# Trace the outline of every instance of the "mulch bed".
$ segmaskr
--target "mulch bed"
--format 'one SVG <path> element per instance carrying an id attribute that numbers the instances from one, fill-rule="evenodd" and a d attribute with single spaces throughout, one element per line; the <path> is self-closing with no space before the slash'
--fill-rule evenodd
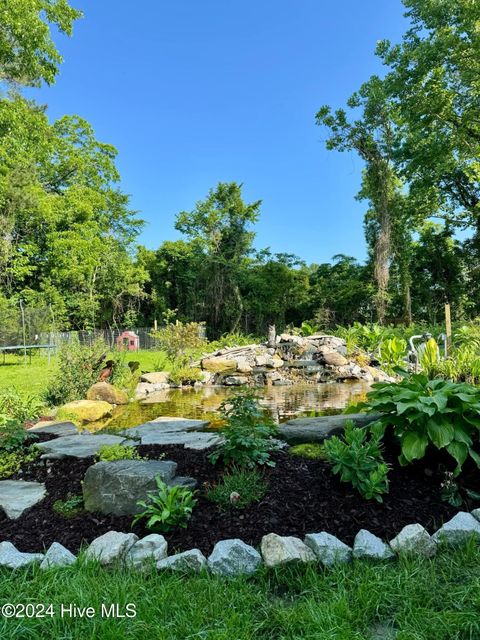
<path id="1" fill-rule="evenodd" d="M 205 497 L 205 487 L 217 483 L 222 473 L 221 465 L 213 466 L 207 459 L 208 452 L 196 452 L 177 446 L 139 446 L 140 455 L 153 459 L 162 454 L 178 463 L 177 474 L 193 476 L 198 480 L 199 500 L 187 529 L 181 529 L 165 536 L 168 540 L 170 553 L 182 551 L 196 547 L 206 554 L 210 553 L 215 543 L 221 539 L 240 538 L 249 544 L 258 545 L 263 535 L 274 532 L 280 535 L 293 535 L 301 538 L 308 532 L 328 531 L 350 545 L 359 529 L 365 528 L 385 539 L 393 537 L 407 524 L 418 522 L 432 533 L 445 521 L 451 518 L 460 509 L 443 502 L 439 493 L 442 475 L 438 470 L 439 458 L 431 458 L 405 468 L 400 467 L 396 461 L 396 451 L 388 449 L 385 456 L 392 467 L 390 474 L 390 489 L 382 504 L 364 500 L 348 485 L 340 482 L 325 461 L 301 458 L 284 451 L 273 454 L 276 466 L 265 471 L 269 488 L 261 502 L 244 509 L 233 509 L 225 512 Z M 81 493 L 81 482 L 93 459 L 50 461 L 46 466 L 42 461 L 29 464 L 17 478 L 45 482 L 48 492 L 46 498 L 14 522 L 0 512 L 0 540 L 10 540 L 22 551 L 39 551 L 57 540 L 75 553 L 85 543 L 110 530 L 134 532 L 141 537 L 149 533 L 140 523 L 131 529 L 132 518 L 83 513 L 69 520 L 51 510 L 54 502 Z M 461 479 L 471 490 L 480 491 L 479 471 L 467 465 Z"/>

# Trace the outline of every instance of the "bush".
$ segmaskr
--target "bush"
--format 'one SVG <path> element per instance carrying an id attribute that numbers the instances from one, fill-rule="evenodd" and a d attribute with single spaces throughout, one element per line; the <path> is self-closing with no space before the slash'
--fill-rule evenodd
<path id="1" fill-rule="evenodd" d="M 216 503 L 223 509 L 236 508 L 244 508 L 261 500 L 267 491 L 267 484 L 262 473 L 254 469 L 238 469 L 234 468 L 230 473 L 224 475 L 219 483 L 207 491 L 207 498 Z"/>
<path id="2" fill-rule="evenodd" d="M 135 447 L 116 444 L 118 445 L 102 445 L 99 450 L 97 457 L 98 461 L 107 462 L 118 460 L 142 460 Z"/>
<path id="3" fill-rule="evenodd" d="M 36 419 L 40 414 L 43 404 L 37 396 L 21 394 L 15 389 L 0 391 L 0 413 L 20 422 L 24 422 Z"/>
<path id="4" fill-rule="evenodd" d="M 185 365 L 179 365 L 175 363 L 172 368 L 169 374 L 169 378 L 172 383 L 176 385 L 188 384 L 192 384 L 196 381 L 199 381 L 203 379 L 203 374 L 202 370 L 198 368 Z"/>
<path id="5" fill-rule="evenodd" d="M 27 439 L 36 437 L 34 434 L 28 433 L 21 423 L 17 420 L 10 417 L 4 414 L 0 414 L 0 450 L 11 452 L 16 451 L 22 447 Z"/>
<path id="6" fill-rule="evenodd" d="M 340 475 L 341 481 L 350 483 L 365 499 L 374 499 L 382 503 L 382 494 L 388 492 L 388 465 L 384 462 L 381 449 L 381 440 L 383 432 L 380 428 L 369 430 L 355 427 L 352 421 L 347 421 L 343 438 L 334 436 L 324 442 L 324 449 L 327 460 L 333 465 L 333 472 Z"/>
<path id="7" fill-rule="evenodd" d="M 156 339 L 158 346 L 167 353 L 168 357 L 172 360 L 178 360 L 182 364 L 187 364 L 188 360 L 188 356 L 191 351 L 196 350 L 206 345 L 206 340 L 204 336 L 204 324 L 194 322 L 184 323 L 178 320 L 174 323 L 170 322 L 156 331 L 152 332 L 152 336 Z"/>
<path id="8" fill-rule="evenodd" d="M 290 454 L 311 459 L 325 459 L 326 455 L 322 444 L 312 443 L 308 443 L 304 444 L 300 444 L 290 447 L 289 452 Z"/>
<path id="9" fill-rule="evenodd" d="M 466 383 L 456 383 L 441 379 L 429 380 L 425 374 L 416 374 L 405 378 L 400 383 L 377 383 L 373 385 L 373 390 L 367 394 L 367 402 L 360 406 L 374 412 L 380 412 L 385 415 L 378 421 L 383 429 L 392 426 L 401 446 L 400 463 L 404 465 L 414 460 L 423 458 L 429 445 L 446 450 L 456 462 L 455 474 L 458 475 L 468 454 L 480 468 L 480 455 L 472 448 L 478 443 L 478 431 L 480 427 L 480 389 Z"/>
<path id="10" fill-rule="evenodd" d="M 226 465 L 232 464 L 251 467 L 258 465 L 265 465 L 274 466 L 275 464 L 270 458 L 270 452 L 272 448 L 272 438 L 277 432 L 277 427 L 270 418 L 266 417 L 259 406 L 257 397 L 250 392 L 225 401 L 220 405 L 220 410 L 226 421 L 226 425 L 222 433 L 224 440 L 209 457 L 210 461 L 215 464 L 220 457 Z"/>
<path id="11" fill-rule="evenodd" d="M 57 513 L 62 516 L 66 518 L 72 518 L 78 515 L 83 512 L 84 508 L 83 503 L 83 497 L 80 495 L 70 495 L 65 501 L 59 500 L 55 501 L 52 508 Z"/>
<path id="12" fill-rule="evenodd" d="M 28 449 L 24 450 L 19 449 L 7 451 L 6 450 L 0 451 L 0 480 L 8 478 L 19 471 L 22 467 L 24 465 L 35 460 L 40 454 L 40 450 L 32 444 Z"/>
<path id="13" fill-rule="evenodd" d="M 163 533 L 167 532 L 177 526 L 185 528 L 191 516 L 193 509 L 197 502 L 194 496 L 195 492 L 185 487 L 179 486 L 169 486 L 162 481 L 159 475 L 155 478 L 158 489 L 158 493 L 148 492 L 148 501 L 140 501 L 136 504 L 144 509 L 141 513 L 137 514 L 132 522 L 132 526 L 141 520 L 146 519 L 146 528 L 152 531 Z"/>

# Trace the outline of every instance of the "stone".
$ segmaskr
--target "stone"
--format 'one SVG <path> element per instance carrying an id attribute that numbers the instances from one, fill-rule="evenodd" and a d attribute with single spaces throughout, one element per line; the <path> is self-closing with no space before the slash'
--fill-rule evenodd
<path id="1" fill-rule="evenodd" d="M 472 538 L 477 542 L 480 542 L 480 522 L 471 513 L 465 512 L 460 512 L 442 526 L 432 537 L 438 543 L 444 543 L 453 546 L 463 544 Z"/>
<path id="2" fill-rule="evenodd" d="M 478 508 L 474 510 L 470 513 L 480 522 L 480 508 Z"/>
<path id="3" fill-rule="evenodd" d="M 122 436 L 118 436 L 106 434 L 100 434 L 80 433 L 82 434 L 61 437 L 47 442 L 38 443 L 36 446 L 44 452 L 41 457 L 44 459 L 60 459 L 68 457 L 80 458 L 84 458 L 96 455 L 102 446 L 118 445 L 131 446 L 136 446 L 137 443 Z"/>
<path id="4" fill-rule="evenodd" d="M 302 542 L 299 538 L 291 536 L 280 536 L 274 533 L 263 536 L 261 543 L 261 551 L 265 565 L 270 568 L 293 563 L 315 561 L 316 557 L 313 551 Z"/>
<path id="5" fill-rule="evenodd" d="M 203 420 L 199 420 L 187 419 L 179 417 L 162 416 L 146 423 L 120 431 L 120 434 L 130 438 L 138 438 L 142 440 L 142 444 L 153 444 L 150 442 L 144 442 L 143 439 L 148 439 L 150 436 L 159 434 L 183 432 L 196 431 L 201 431 L 209 425 L 209 421 Z"/>
<path id="6" fill-rule="evenodd" d="M 215 373 L 221 373 L 232 372 L 236 371 L 237 366 L 235 360 L 229 358 L 217 356 L 213 356 L 202 359 L 201 364 L 202 369 Z"/>
<path id="7" fill-rule="evenodd" d="M 338 367 L 339 366 L 344 366 L 348 364 L 348 360 L 346 358 L 336 351 L 332 351 L 326 352 L 321 353 L 321 361 L 325 364 Z"/>
<path id="8" fill-rule="evenodd" d="M 34 426 L 29 429 L 29 433 L 36 434 L 44 434 L 53 435 L 59 437 L 70 435 L 75 435 L 79 433 L 78 427 L 72 422 L 60 422 L 56 423 L 48 422 L 49 423 Z"/>
<path id="9" fill-rule="evenodd" d="M 44 555 L 40 553 L 27 553 L 21 552 L 9 541 L 0 542 L 0 567 L 4 567 L 12 569 L 16 569 L 27 566 L 33 563 L 38 563 L 42 562 Z"/>
<path id="10" fill-rule="evenodd" d="M 140 426 L 125 430 L 121 433 L 127 436 L 140 439 L 141 444 L 176 445 L 183 445 L 186 449 L 205 450 L 222 442 L 222 437 L 215 433 L 209 433 L 198 431 L 196 429 L 203 429 L 209 424 L 208 421 L 167 418 L 164 419 L 160 418 Z"/>
<path id="11" fill-rule="evenodd" d="M 163 536 L 158 534 L 151 534 L 139 540 L 131 547 L 126 556 L 126 562 L 134 568 L 139 569 L 153 561 L 156 563 L 161 560 L 167 557 L 167 552 L 168 546 L 167 542 Z"/>
<path id="12" fill-rule="evenodd" d="M 150 399 L 150 397 L 165 391 L 165 390 L 170 388 L 170 383 L 150 383 L 142 382 L 137 385 L 135 391 L 135 399 L 139 399 L 147 397 Z M 157 402 L 166 400 L 163 398 Z"/>
<path id="13" fill-rule="evenodd" d="M 269 367 L 276 368 L 280 368 L 284 366 L 284 362 L 282 358 L 277 355 L 272 356 L 267 362 L 267 366 Z"/>
<path id="14" fill-rule="evenodd" d="M 248 384 L 249 380 L 247 377 L 243 376 L 227 376 L 224 380 L 224 384 L 228 386 L 239 386 Z"/>
<path id="15" fill-rule="evenodd" d="M 156 372 L 145 373 L 141 375 L 140 380 L 147 383 L 153 384 L 160 383 L 164 384 L 169 382 L 170 377 L 170 373 L 167 371 L 160 371 Z"/>
<path id="16" fill-rule="evenodd" d="M 124 405 L 128 403 L 128 397 L 126 393 L 106 381 L 102 381 L 96 383 L 89 388 L 86 395 L 86 400 L 93 400 L 104 401 L 112 405 Z"/>
<path id="17" fill-rule="evenodd" d="M 243 357 L 238 357 L 236 360 L 236 368 L 238 372 L 243 374 L 247 374 L 252 372 L 252 367 L 247 358 Z"/>
<path id="18" fill-rule="evenodd" d="M 299 418 L 293 419 L 279 425 L 279 437 L 291 444 L 322 442 L 333 435 L 339 434 L 343 432 L 346 420 L 352 420 L 357 427 L 362 427 L 378 419 L 382 415 L 377 413 L 367 414 L 363 413 L 355 414 L 342 414 L 329 416 L 309 417 Z"/>
<path id="19" fill-rule="evenodd" d="M 208 567 L 213 574 L 230 577 L 234 577 L 240 575 L 251 575 L 257 570 L 261 563 L 261 556 L 252 546 L 248 545 L 239 539 L 230 539 L 217 542 L 211 554 L 208 559 Z"/>
<path id="20" fill-rule="evenodd" d="M 7 517 L 13 520 L 18 518 L 27 510 L 42 500 L 46 494 L 46 487 L 42 483 L 19 480 L 4 480 L 0 482 L 0 509 L 4 511 Z"/>
<path id="21" fill-rule="evenodd" d="M 193 549 L 159 560 L 156 565 L 158 570 L 167 570 L 176 571 L 184 573 L 198 573 L 207 568 L 207 560 L 200 550 L 196 549 Z"/>
<path id="22" fill-rule="evenodd" d="M 47 551 L 40 565 L 40 569 L 46 569 L 56 567 L 62 567 L 71 565 L 76 562 L 76 556 L 58 542 L 53 542 Z"/>
<path id="23" fill-rule="evenodd" d="M 408 554 L 428 557 L 432 557 L 436 553 L 437 547 L 436 543 L 421 524 L 418 523 L 405 526 L 397 536 L 390 541 L 391 548 L 398 554 Z"/>
<path id="24" fill-rule="evenodd" d="M 379 538 L 367 530 L 363 529 L 357 533 L 354 541 L 353 550 L 353 557 L 358 558 L 364 558 L 376 560 L 385 560 L 392 559 L 395 555 L 389 545 Z"/>
<path id="25" fill-rule="evenodd" d="M 85 400 L 87 399 L 70 402 L 59 408 L 57 415 L 59 419 L 71 420 L 79 424 L 83 424 L 97 421 L 110 416 L 112 411 L 112 405 L 107 402 L 99 400 Z"/>
<path id="26" fill-rule="evenodd" d="M 321 532 L 316 534 L 307 534 L 304 541 L 306 545 L 312 549 L 316 556 L 324 566 L 331 566 L 337 563 L 350 562 L 352 558 L 352 549 L 344 543 L 334 536 L 326 532 Z"/>
<path id="27" fill-rule="evenodd" d="M 196 479 L 188 476 L 175 476 L 172 480 L 168 482 L 168 486 L 180 486 L 185 487 L 190 489 L 194 489 L 198 484 Z"/>
<path id="28" fill-rule="evenodd" d="M 138 536 L 132 533 L 126 533 L 110 531 L 94 539 L 88 547 L 85 553 L 86 560 L 97 560 L 103 566 L 109 565 L 120 561 L 124 561 L 129 551 L 138 540 Z"/>
<path id="29" fill-rule="evenodd" d="M 157 490 L 156 476 L 160 476 L 164 483 L 168 483 L 174 478 L 177 465 L 174 461 L 144 460 L 117 460 L 109 462 L 99 462 L 88 468 L 85 474 L 83 485 L 83 495 L 85 510 L 92 512 L 99 512 L 104 514 L 123 515 L 132 515 L 140 512 L 142 508 L 137 505 L 138 501 L 147 499 L 148 492 Z"/>

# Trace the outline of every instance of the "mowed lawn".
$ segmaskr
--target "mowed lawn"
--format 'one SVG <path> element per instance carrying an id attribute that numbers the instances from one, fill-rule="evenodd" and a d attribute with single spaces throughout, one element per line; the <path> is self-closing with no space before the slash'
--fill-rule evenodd
<path id="1" fill-rule="evenodd" d="M 0 639 L 5 640 L 43 640 L 47 638 L 67 640 L 133 640 L 141 638 L 156 640 L 388 640 L 476 640 L 480 637 L 480 550 L 472 545 L 454 552 L 443 551 L 433 560 L 407 560 L 383 564 L 355 561 L 350 565 L 324 570 L 318 566 L 286 568 L 275 571 L 262 571 L 250 579 L 223 579 L 205 575 L 190 577 L 160 573 L 152 569 L 142 573 L 118 569 L 107 570 L 91 565 L 44 571 L 38 570 L 0 571 L 0 607 L 6 603 L 53 605 L 52 616 L 9 619 L 0 616 Z M 124 616 L 127 604 L 135 605 L 136 617 L 107 618 L 105 613 L 112 604 L 118 605 L 118 612 Z M 69 606 L 74 604 L 77 612 L 86 607 L 93 607 L 95 613 L 91 619 L 69 616 Z"/>

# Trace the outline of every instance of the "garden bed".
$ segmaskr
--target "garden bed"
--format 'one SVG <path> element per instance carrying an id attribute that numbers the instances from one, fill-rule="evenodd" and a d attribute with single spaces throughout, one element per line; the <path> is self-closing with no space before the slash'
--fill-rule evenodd
<path id="1" fill-rule="evenodd" d="M 350 545 L 359 529 L 364 528 L 385 539 L 393 538 L 405 525 L 415 522 L 422 524 L 431 533 L 457 513 L 458 509 L 442 500 L 440 486 L 443 476 L 438 470 L 440 460 L 433 456 L 408 467 L 399 467 L 393 447 L 385 452 L 385 458 L 391 464 L 390 489 L 382 504 L 362 499 L 349 484 L 341 483 L 326 461 L 295 456 L 287 451 L 276 452 L 273 456 L 277 466 L 265 469 L 268 490 L 261 501 L 246 508 L 223 511 L 205 496 L 206 489 L 219 481 L 224 470 L 220 464 L 212 465 L 208 460 L 208 452 L 197 452 L 177 446 L 139 446 L 139 453 L 145 458 L 157 458 L 161 455 L 178 463 L 178 474 L 196 477 L 198 484 L 198 502 L 187 528 L 174 531 L 166 535 L 171 551 L 183 551 L 196 547 L 208 555 L 216 542 L 223 539 L 238 538 L 249 544 L 258 545 L 263 535 L 274 532 L 280 535 L 293 535 L 302 538 L 306 533 L 326 530 Z M 47 466 L 41 461 L 30 463 L 14 478 L 44 482 L 47 489 L 46 498 L 14 521 L 0 514 L 0 541 L 9 540 L 23 551 L 39 551 L 57 540 L 73 552 L 109 530 L 132 531 L 141 537 L 149 533 L 141 523 L 131 528 L 132 517 L 118 517 L 84 512 L 69 519 L 53 511 L 54 502 L 82 493 L 81 482 L 93 459 L 63 459 L 49 462 Z M 466 465 L 461 479 L 471 490 L 480 491 L 480 479 L 474 468 Z M 472 503 L 467 508 L 478 506 Z"/>

